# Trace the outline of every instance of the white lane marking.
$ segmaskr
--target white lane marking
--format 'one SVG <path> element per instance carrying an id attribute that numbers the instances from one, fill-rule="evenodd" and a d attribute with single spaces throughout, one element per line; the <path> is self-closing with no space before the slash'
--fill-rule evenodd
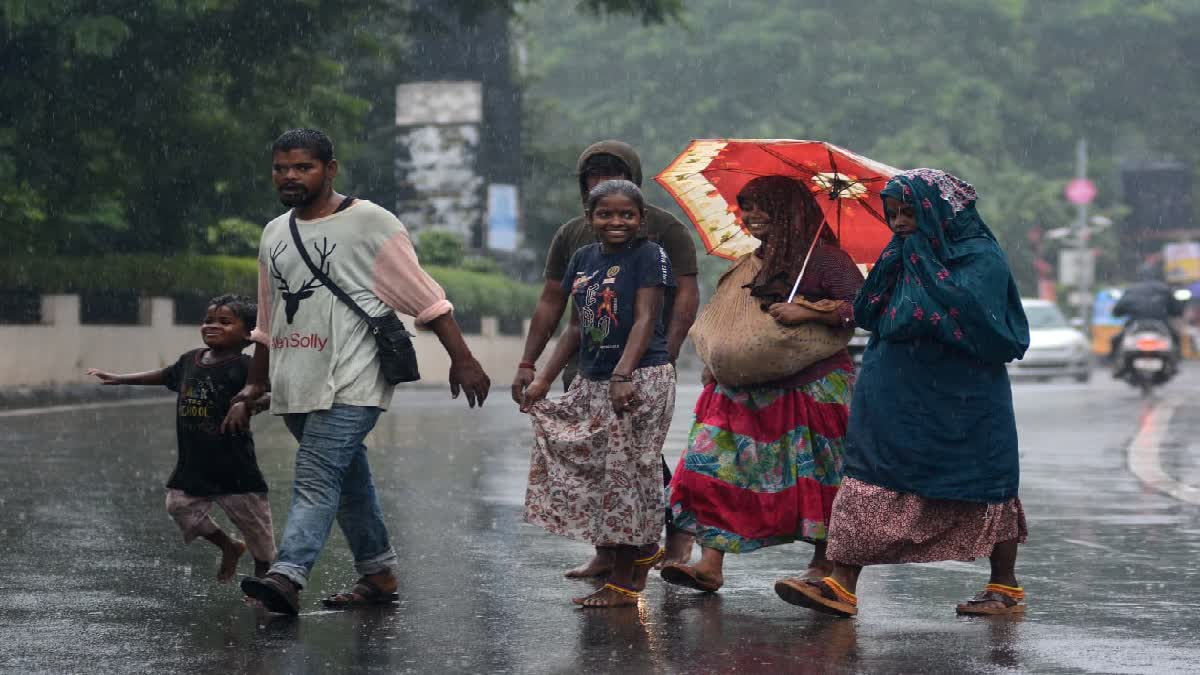
<path id="1" fill-rule="evenodd" d="M 1064 542 L 1088 548 L 1106 551 L 1113 551 L 1110 547 L 1088 541 L 1076 539 L 1063 539 Z"/>
<path id="2" fill-rule="evenodd" d="M 1152 408 L 1143 418 L 1138 433 L 1128 447 L 1127 456 L 1130 470 L 1144 485 L 1178 500 L 1191 504 L 1200 505 L 1200 488 L 1177 481 L 1164 471 L 1161 464 L 1161 445 L 1170 421 L 1179 403 L 1163 401 Z"/>
<path id="3" fill-rule="evenodd" d="M 67 412 L 73 412 L 120 407 L 160 404 L 174 400 L 174 397 L 150 397 L 146 398 L 134 398 L 115 401 L 80 404 L 73 404 L 28 408 L 0 411 L 0 418 Z"/>

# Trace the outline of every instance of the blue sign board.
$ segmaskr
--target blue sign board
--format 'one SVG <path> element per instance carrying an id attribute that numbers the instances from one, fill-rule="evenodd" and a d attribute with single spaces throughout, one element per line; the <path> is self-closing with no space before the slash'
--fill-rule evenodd
<path id="1" fill-rule="evenodd" d="M 518 221 L 518 193 L 515 185 L 494 183 L 488 185 L 487 198 L 487 249 L 511 252 L 516 250 L 518 243 L 517 225 Z"/>

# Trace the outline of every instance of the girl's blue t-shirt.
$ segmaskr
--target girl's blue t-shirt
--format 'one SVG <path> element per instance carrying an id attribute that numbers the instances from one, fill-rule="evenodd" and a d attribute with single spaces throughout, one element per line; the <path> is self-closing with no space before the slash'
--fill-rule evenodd
<path id="1" fill-rule="evenodd" d="M 570 293 L 579 319 L 581 334 L 579 357 L 581 374 L 589 379 L 607 379 L 620 360 L 634 322 L 634 303 L 638 289 L 658 286 L 673 288 L 676 284 L 667 253 L 657 244 L 640 238 L 616 253 L 605 253 L 602 244 L 596 243 L 581 248 L 572 257 L 563 278 L 563 289 Z M 660 311 L 651 340 L 637 368 L 669 364 L 670 358 L 666 343 L 665 319 Z"/>

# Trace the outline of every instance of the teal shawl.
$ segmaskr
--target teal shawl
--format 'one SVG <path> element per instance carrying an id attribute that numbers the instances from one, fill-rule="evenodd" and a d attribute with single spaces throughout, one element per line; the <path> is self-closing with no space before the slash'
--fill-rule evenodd
<path id="1" fill-rule="evenodd" d="M 873 334 L 856 385 L 846 443 L 846 475 L 893 490 L 933 498 L 980 502 L 1003 502 L 1017 495 L 1019 472 L 1016 428 L 1006 363 L 1023 355 L 1029 344 L 1028 325 L 1003 250 L 975 209 L 976 193 L 970 184 L 939 170 L 919 169 L 901 173 L 888 182 L 882 194 L 913 205 L 919 230 L 908 237 L 895 236 L 872 269 L 855 304 L 855 321 Z"/>

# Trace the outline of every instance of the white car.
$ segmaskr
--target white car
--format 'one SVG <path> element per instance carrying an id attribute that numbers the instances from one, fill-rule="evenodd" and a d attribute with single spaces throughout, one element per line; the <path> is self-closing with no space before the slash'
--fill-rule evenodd
<path id="1" fill-rule="evenodd" d="M 1034 378 L 1040 381 L 1046 381 L 1055 377 L 1070 377 L 1081 383 L 1090 381 L 1093 364 L 1090 344 L 1085 335 L 1070 325 L 1053 302 L 1035 299 L 1022 299 L 1030 330 L 1030 346 L 1023 359 L 1009 363 L 1009 374 L 1015 378 Z"/>
<path id="2" fill-rule="evenodd" d="M 870 339 L 870 333 L 861 328 L 856 328 L 854 334 L 850 340 L 848 346 L 848 350 L 851 355 L 853 361 L 856 366 L 861 365 L 863 356 Z"/>

